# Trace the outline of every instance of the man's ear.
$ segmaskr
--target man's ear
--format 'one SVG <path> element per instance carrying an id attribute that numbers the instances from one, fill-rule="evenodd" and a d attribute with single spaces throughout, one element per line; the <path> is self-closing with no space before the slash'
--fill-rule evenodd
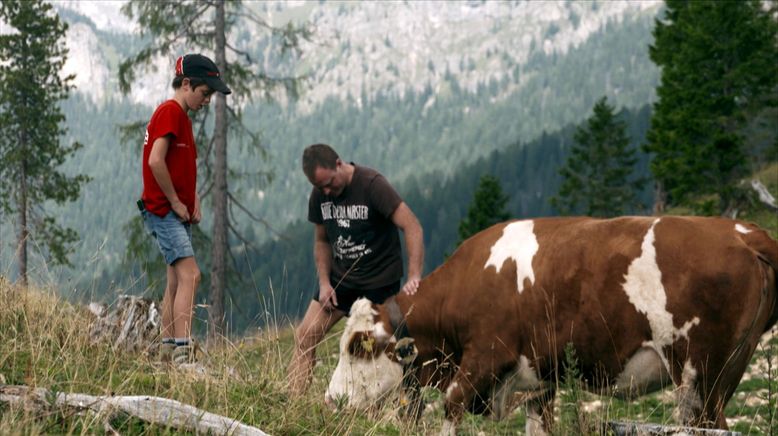
<path id="1" fill-rule="evenodd" d="M 368 359 L 376 357 L 380 353 L 382 352 L 375 338 L 371 332 L 354 332 L 349 341 L 347 349 L 350 354 L 356 357 Z"/>

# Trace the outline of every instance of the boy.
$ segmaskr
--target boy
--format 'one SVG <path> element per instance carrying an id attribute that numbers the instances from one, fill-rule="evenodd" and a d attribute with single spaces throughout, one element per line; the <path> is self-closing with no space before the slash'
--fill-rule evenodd
<path id="1" fill-rule="evenodd" d="M 197 154 L 191 121 L 186 112 L 207 106 L 213 93 L 217 91 L 227 95 L 232 91 L 225 85 L 215 64 L 208 58 L 199 54 L 189 54 L 176 59 L 176 75 L 172 85 L 175 91 L 173 98 L 162 103 L 155 111 L 147 127 L 143 149 L 143 192 L 139 204 L 146 228 L 156 240 L 167 265 L 167 282 L 162 304 L 162 343 L 159 350 L 159 360 L 166 362 L 185 363 L 194 361 L 194 349 L 190 341 L 194 295 L 200 280 L 200 271 L 195 260 L 191 236 L 191 225 L 199 223 L 202 217 L 199 198 L 196 189 L 197 169 L 196 162 Z"/>

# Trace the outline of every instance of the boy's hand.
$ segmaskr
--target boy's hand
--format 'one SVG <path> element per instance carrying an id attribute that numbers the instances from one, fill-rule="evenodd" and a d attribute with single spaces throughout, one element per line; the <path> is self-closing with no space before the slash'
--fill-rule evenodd
<path id="1" fill-rule="evenodd" d="M 191 222 L 194 224 L 199 224 L 202 218 L 201 211 L 199 196 L 196 196 L 195 201 L 194 210 L 191 218 Z"/>
<path id="2" fill-rule="evenodd" d="M 188 222 L 191 220 L 191 216 L 189 214 L 187 207 L 180 201 L 176 201 L 171 203 L 171 207 L 174 212 L 179 218 L 183 222 Z"/>

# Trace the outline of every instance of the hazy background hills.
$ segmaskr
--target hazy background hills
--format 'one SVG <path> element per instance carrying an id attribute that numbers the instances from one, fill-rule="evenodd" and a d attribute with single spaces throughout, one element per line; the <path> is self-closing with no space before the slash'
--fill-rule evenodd
<path id="1" fill-rule="evenodd" d="M 309 23 L 314 33 L 298 63 L 266 56 L 269 42 L 259 37 L 247 21 L 231 39 L 267 71 L 310 75 L 300 101 L 242 101 L 244 123 L 261 135 L 269 159 L 233 140 L 230 144 L 230 165 L 237 173 L 270 170 L 275 175 L 270 185 L 250 176 L 236 181 L 242 201 L 272 226 L 273 231 L 246 220 L 238 223 L 253 245 L 238 251 L 244 284 L 232 288 L 227 298 L 250 308 L 260 299 L 275 298 L 277 310 L 294 315 L 299 302 L 308 300 L 313 276 L 310 249 L 310 225 L 302 223 L 309 187 L 298 166 L 301 148 L 313 142 L 331 143 L 344 158 L 379 169 L 395 184 L 423 222 L 428 250 L 427 271 L 441 262 L 456 241 L 456 229 L 482 172 L 497 173 L 509 195 L 511 212 L 517 217 L 551 214 L 547 199 L 558 187 L 557 171 L 571 140 L 572 126 L 589 116 L 594 102 L 603 96 L 626 113 L 636 145 L 642 140 L 659 73 L 648 57 L 653 21 L 661 9 L 659 2 L 260 2 L 247 4 L 276 23 Z M 49 271 L 39 262 L 37 274 L 42 281 L 55 280 L 63 291 L 110 300 L 116 292 L 145 292 L 149 278 L 122 264 L 126 242 L 124 227 L 137 212 L 133 203 L 140 193 L 140 130 L 134 145 L 121 144 L 116 125 L 148 119 L 154 106 L 168 97 L 173 59 L 160 59 L 137 80 L 129 97 L 118 93 L 117 64 L 144 44 L 135 26 L 119 13 L 120 2 L 55 2 L 61 17 L 71 24 L 67 39 L 71 57 L 65 71 L 77 74 L 77 90 L 65 104 L 69 132 L 66 141 L 77 140 L 86 146 L 67 165 L 69 170 L 93 176 L 78 202 L 61 209 L 62 223 L 78 230 L 82 238 L 71 258 L 75 268 Z M 4 242 L 1 253 L 4 270 L 12 274 L 13 243 Z M 203 228 L 207 231 L 210 219 L 207 202 Z M 6 222 L 2 240 L 13 241 Z M 274 292 L 284 295 L 270 295 L 269 278 L 273 278 Z"/>

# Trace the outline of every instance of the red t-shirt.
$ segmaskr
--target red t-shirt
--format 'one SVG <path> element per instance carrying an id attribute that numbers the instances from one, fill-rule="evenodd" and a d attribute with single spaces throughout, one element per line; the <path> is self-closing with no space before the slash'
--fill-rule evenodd
<path id="1" fill-rule="evenodd" d="M 193 134 L 191 121 L 183 109 L 176 101 L 171 99 L 161 104 L 156 110 L 152 116 L 146 131 L 143 149 L 142 171 L 143 179 L 143 190 L 142 197 L 146 210 L 159 216 L 165 216 L 171 209 L 171 205 L 164 193 L 159 186 L 148 164 L 150 154 L 154 141 L 159 138 L 168 135 L 172 135 L 165 159 L 166 164 L 175 190 L 179 198 L 187 207 L 190 215 L 194 213 L 197 171 L 196 159 L 197 153 Z"/>

